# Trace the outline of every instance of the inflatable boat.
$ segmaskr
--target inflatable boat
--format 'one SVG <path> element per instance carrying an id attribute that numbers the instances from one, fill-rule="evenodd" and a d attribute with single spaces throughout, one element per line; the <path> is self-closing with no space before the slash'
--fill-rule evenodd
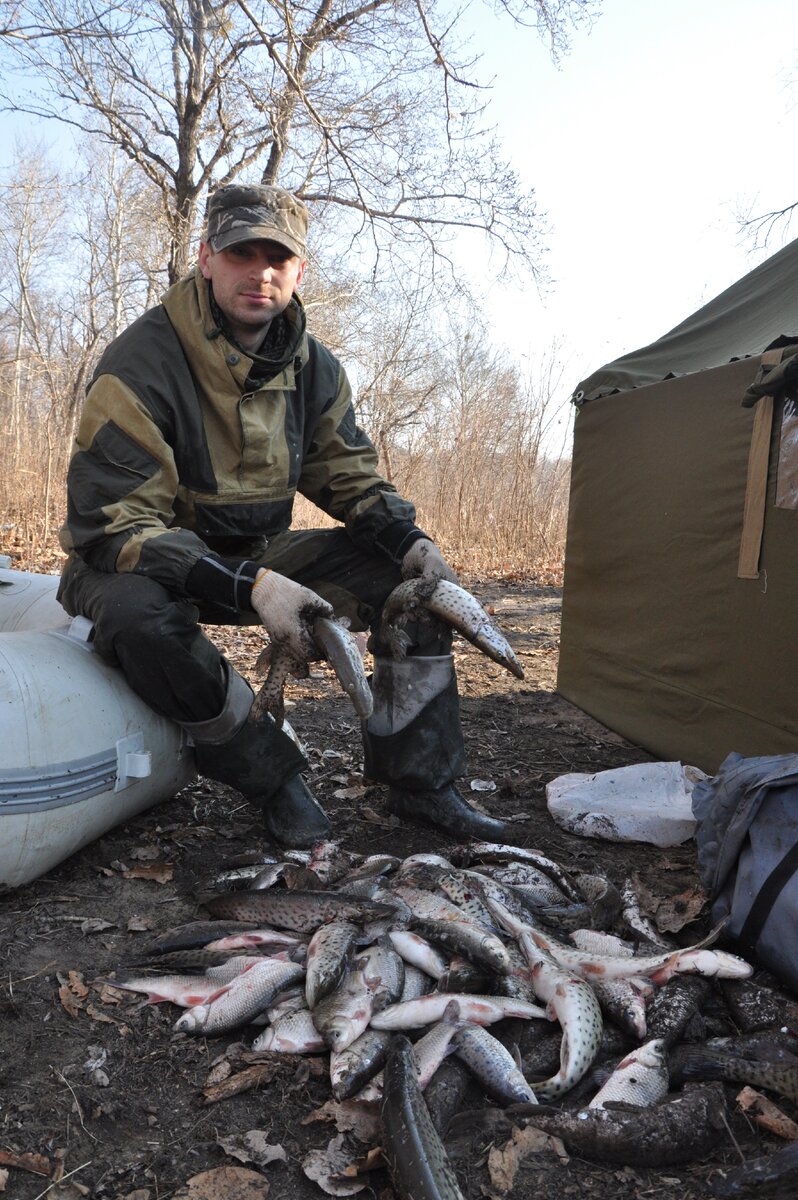
<path id="1" fill-rule="evenodd" d="M 38 877 L 116 825 L 170 797 L 197 777 L 193 752 L 180 727 L 153 712 L 129 688 L 121 672 L 102 661 L 91 646 L 91 623 L 84 618 L 70 619 L 56 599 L 59 576 L 27 573 L 12 569 L 8 558 L 0 555 L 0 890 L 18 887 Z"/>

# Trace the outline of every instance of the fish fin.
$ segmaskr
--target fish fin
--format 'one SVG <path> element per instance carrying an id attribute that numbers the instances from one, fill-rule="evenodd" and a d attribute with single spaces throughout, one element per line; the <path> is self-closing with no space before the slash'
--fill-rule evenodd
<path id="1" fill-rule="evenodd" d="M 519 1047 L 517 1043 L 513 1043 L 509 1049 L 518 1069 L 523 1072 L 523 1063 Z"/>

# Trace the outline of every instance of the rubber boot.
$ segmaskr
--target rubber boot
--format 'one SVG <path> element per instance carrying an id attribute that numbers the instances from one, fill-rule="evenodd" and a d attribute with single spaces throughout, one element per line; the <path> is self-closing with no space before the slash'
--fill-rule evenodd
<path id="1" fill-rule="evenodd" d="M 465 770 L 465 754 L 459 716 L 459 703 L 452 655 L 411 656 L 399 661 L 375 655 L 372 682 L 374 713 L 363 725 L 366 777 L 389 785 L 388 809 L 402 818 L 423 822 L 456 836 L 495 841 L 507 833 L 504 823 L 478 812 L 458 793 L 453 780 Z"/>
<path id="2" fill-rule="evenodd" d="M 299 848 L 310 847 L 327 836 L 331 828 L 328 818 L 300 775 L 300 771 L 307 763 L 297 744 L 268 716 L 256 721 L 247 719 L 232 738 L 222 744 L 199 744 L 194 747 L 198 770 L 204 775 L 232 786 L 261 808 L 266 831 L 269 837 L 280 844 Z"/>

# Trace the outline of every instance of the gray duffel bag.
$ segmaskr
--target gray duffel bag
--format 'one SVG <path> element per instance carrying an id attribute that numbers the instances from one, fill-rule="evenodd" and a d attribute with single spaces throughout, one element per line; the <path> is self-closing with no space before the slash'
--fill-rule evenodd
<path id="1" fill-rule="evenodd" d="M 733 752 L 722 763 L 716 775 L 696 784 L 692 797 L 693 813 L 698 823 L 695 835 L 702 883 L 712 904 L 713 922 L 725 920 L 724 935 L 737 941 L 740 954 L 754 959 L 798 991 L 798 755 L 745 758 Z"/>

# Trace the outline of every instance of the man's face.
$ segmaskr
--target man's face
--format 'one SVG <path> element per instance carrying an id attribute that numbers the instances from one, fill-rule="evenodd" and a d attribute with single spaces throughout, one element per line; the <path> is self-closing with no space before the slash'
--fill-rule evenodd
<path id="1" fill-rule="evenodd" d="M 207 243 L 200 243 L 199 265 L 204 277 L 212 283 L 214 298 L 229 324 L 231 332 L 245 348 L 256 348 L 269 322 L 287 308 L 293 292 L 303 279 L 306 263 L 277 242 L 259 239 L 237 243 L 215 253 Z"/>

